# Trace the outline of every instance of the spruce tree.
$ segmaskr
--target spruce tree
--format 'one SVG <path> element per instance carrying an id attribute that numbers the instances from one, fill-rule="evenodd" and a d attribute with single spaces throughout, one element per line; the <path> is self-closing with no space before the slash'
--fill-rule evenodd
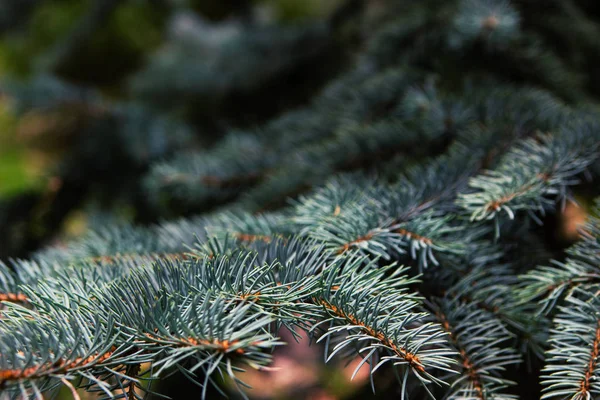
<path id="1" fill-rule="evenodd" d="M 265 17 L 257 1 L 78 1 L 6 0 L 0 4 L 0 29 L 9 66 L 0 87 L 21 133 L 45 145 L 60 142 L 61 162 L 48 173 L 48 184 L 0 201 L 0 399 L 47 398 L 60 390 L 82 388 L 108 399 L 159 398 L 162 381 L 175 374 L 195 382 L 194 398 L 244 397 L 254 395 L 244 382 L 244 369 L 270 369 L 274 350 L 285 345 L 283 330 L 322 349 L 325 361 L 362 358 L 357 368 L 368 368 L 374 397 L 412 399 L 600 399 L 600 200 L 588 207 L 598 192 L 600 145 L 600 5 L 590 0 L 347 0 L 325 5 L 319 14 L 293 22 Z M 590 215 L 573 241 L 556 238 L 558 222 L 579 200 Z M 78 238 L 61 239 L 63 221 L 82 209 L 88 214 L 88 230 Z M 41 24 L 49 14 L 74 21 L 49 38 Z"/>

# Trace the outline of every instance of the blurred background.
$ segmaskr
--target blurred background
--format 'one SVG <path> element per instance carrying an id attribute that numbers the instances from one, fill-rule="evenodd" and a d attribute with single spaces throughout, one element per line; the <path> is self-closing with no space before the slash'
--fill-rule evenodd
<path id="1" fill-rule="evenodd" d="M 59 233 L 76 234 L 85 228 L 86 214 L 80 210 L 92 198 L 94 209 L 105 208 L 141 222 L 155 220 L 157 215 L 138 201 L 138 178 L 146 172 L 150 163 L 165 159 L 176 149 L 202 149 L 215 143 L 227 129 L 253 127 L 282 110 L 306 100 L 340 64 L 330 61 L 341 57 L 322 23 L 339 5 L 340 1 L 292 0 L 4 0 L 0 2 L 0 79 L 2 83 L 0 103 L 0 259 L 25 256 Z M 301 71 L 307 63 L 321 60 L 310 68 L 310 79 Z M 283 55 L 274 60 L 269 56 L 282 49 Z"/>

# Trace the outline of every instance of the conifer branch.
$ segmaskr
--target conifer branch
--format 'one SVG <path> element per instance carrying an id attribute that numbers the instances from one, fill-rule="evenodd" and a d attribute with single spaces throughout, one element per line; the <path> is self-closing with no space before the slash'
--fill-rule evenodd
<path id="1" fill-rule="evenodd" d="M 560 312 L 554 320 L 556 326 L 552 329 L 550 339 L 551 347 L 547 354 L 546 365 L 543 371 L 542 382 L 544 386 L 544 394 L 541 398 L 548 399 L 567 396 L 577 399 L 588 399 L 600 393 L 598 385 L 598 348 L 600 340 L 600 320 L 598 316 L 598 303 L 596 296 L 598 285 L 585 285 L 576 288 L 566 297 L 565 304 L 572 307 L 563 306 L 559 307 Z"/>
<path id="2" fill-rule="evenodd" d="M 581 240 L 566 250 L 567 258 L 563 263 L 552 259 L 552 265 L 537 267 L 521 277 L 520 297 L 522 302 L 538 301 L 539 306 L 539 313 L 550 314 L 560 302 L 579 286 L 585 286 L 600 283 L 600 245 L 598 239 L 600 235 L 600 220 L 596 217 L 590 217 L 582 229 L 583 234 Z M 597 213 L 599 208 L 597 203 L 592 212 Z"/>
<path id="3" fill-rule="evenodd" d="M 314 301 L 322 307 L 328 317 L 314 326 L 312 330 L 317 330 L 329 324 L 326 332 L 317 339 L 326 342 L 326 356 L 328 360 L 339 353 L 350 357 L 354 352 L 367 353 L 372 373 L 388 362 L 396 366 L 407 366 L 399 375 L 405 375 L 411 372 L 424 384 L 434 383 L 439 385 L 445 383 L 433 375 L 434 371 L 448 371 L 451 363 L 448 357 L 452 353 L 445 346 L 444 335 L 439 326 L 424 322 L 425 314 L 417 312 L 418 297 L 407 293 L 407 286 L 414 281 L 402 275 L 406 269 L 390 270 L 392 276 L 388 279 L 382 279 L 387 270 L 371 270 L 369 265 L 361 269 L 362 262 L 350 259 L 343 267 L 344 274 L 337 278 L 337 268 L 327 271 L 325 290 Z M 335 283 L 336 290 L 331 290 Z M 355 267 L 360 269 L 352 272 Z"/>
<path id="4" fill-rule="evenodd" d="M 452 346 L 458 351 L 460 371 L 461 376 L 453 382 L 449 398 L 456 399 L 466 398 L 483 400 L 499 396 L 503 398 L 517 398 L 508 394 L 500 392 L 508 386 L 514 383 L 500 377 L 500 372 L 507 366 L 520 362 L 520 356 L 510 347 L 499 347 L 510 340 L 512 336 L 500 322 L 488 312 L 478 309 L 474 304 L 464 303 L 458 299 L 444 298 L 428 304 L 433 311 L 436 319 L 449 335 Z M 474 321 L 478 321 L 476 326 L 470 325 Z M 476 341 L 471 339 L 477 337 Z"/>
<path id="5" fill-rule="evenodd" d="M 514 219 L 516 210 L 526 210 L 533 219 L 538 220 L 534 213 L 543 213 L 552 208 L 556 200 L 565 200 L 567 196 L 567 187 L 578 182 L 576 178 L 597 156 L 598 146 L 594 136 L 597 128 L 593 122 L 583 121 L 573 126 L 564 125 L 556 136 L 540 136 L 537 141 L 532 139 L 526 140 L 507 154 L 496 170 L 490 171 L 486 174 L 472 179 L 470 183 L 473 192 L 459 195 L 459 204 L 471 213 L 471 220 L 476 221 L 496 219 L 502 210 L 510 219 Z M 516 160 L 528 159 L 526 165 Z"/>

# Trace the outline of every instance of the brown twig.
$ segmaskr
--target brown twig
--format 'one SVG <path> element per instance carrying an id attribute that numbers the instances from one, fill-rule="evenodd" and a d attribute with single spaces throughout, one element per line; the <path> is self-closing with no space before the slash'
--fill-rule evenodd
<path id="1" fill-rule="evenodd" d="M 592 395 L 590 392 L 590 388 L 592 379 L 597 366 L 598 358 L 600 354 L 600 321 L 598 321 L 596 330 L 589 361 L 585 373 L 584 378 L 580 384 L 580 392 L 583 398 L 587 398 Z"/>
<path id="2" fill-rule="evenodd" d="M 79 357 L 71 361 L 61 359 L 56 362 L 33 366 L 24 369 L 20 368 L 0 370 L 0 388 L 5 382 L 25 379 L 32 379 L 44 376 L 58 374 L 62 374 L 72 369 L 84 367 L 93 364 L 100 363 L 111 357 L 116 350 L 114 345 L 110 350 L 102 354 L 98 353 L 91 355 L 86 358 Z"/>
<path id="3" fill-rule="evenodd" d="M 354 325 L 359 326 L 370 336 L 378 340 L 383 344 L 391 349 L 397 355 L 403 359 L 413 368 L 420 372 L 424 372 L 425 369 L 422 365 L 419 357 L 404 348 L 397 345 L 383 333 L 378 331 L 373 328 L 368 326 L 353 315 L 345 312 L 338 307 L 322 299 L 321 298 L 318 302 L 326 308 L 330 312 L 347 320 Z"/>
<path id="4" fill-rule="evenodd" d="M 446 316 L 440 312 L 436 312 L 435 315 L 445 331 L 449 333 L 450 339 L 458 350 L 462 360 L 461 364 L 473 386 L 473 387 L 476 392 L 479 399 L 485 400 L 483 388 L 480 375 L 477 370 L 466 351 L 461 347 L 459 342 L 455 335 L 452 327 Z"/>

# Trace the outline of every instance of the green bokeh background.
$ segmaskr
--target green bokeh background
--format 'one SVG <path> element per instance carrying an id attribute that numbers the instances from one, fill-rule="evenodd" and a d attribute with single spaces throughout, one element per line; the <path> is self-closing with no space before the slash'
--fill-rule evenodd
<path id="1" fill-rule="evenodd" d="M 166 23 L 166 14 L 157 6 L 146 0 L 126 0 L 118 7 L 106 25 L 96 32 L 88 45 L 68 67 L 57 71 L 72 81 L 97 86 L 108 96 L 118 96 L 121 84 L 128 74 L 143 64 L 146 57 L 161 44 Z M 66 38 L 80 19 L 93 3 L 89 0 L 46 0 L 37 5 L 27 24 L 14 31 L 6 32 L 0 36 L 0 81 L 9 78 L 24 79 L 45 69 L 49 63 L 48 54 Z M 9 100 L 0 97 L 0 198 L 16 194 L 28 190 L 36 190 L 44 186 L 54 164 L 60 157 L 60 153 L 42 154 L 19 137 L 19 122 L 11 113 Z M 276 22 L 289 23 L 321 17 L 335 8 L 340 0 L 253 0 L 250 7 L 259 7 Z M 239 0 L 190 0 L 179 2 L 211 20 L 220 20 L 228 17 L 233 7 Z"/>

